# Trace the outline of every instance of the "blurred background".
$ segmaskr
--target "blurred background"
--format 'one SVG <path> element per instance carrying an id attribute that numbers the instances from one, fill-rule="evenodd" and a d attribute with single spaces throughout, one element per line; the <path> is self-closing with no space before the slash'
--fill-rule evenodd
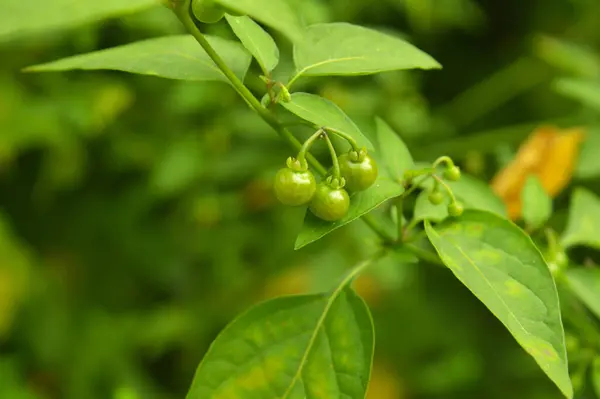
<path id="1" fill-rule="evenodd" d="M 161 35 L 183 32 L 176 19 L 163 7 L 158 6 L 135 14 L 73 27 L 12 35 L 0 42 L 0 399 L 160 399 L 183 398 L 207 346 L 230 320 L 257 302 L 278 295 L 326 290 L 372 247 L 375 237 L 358 221 L 297 252 L 292 251 L 304 211 L 277 205 L 271 190 L 271 178 L 291 152 L 273 131 L 249 110 L 228 86 L 217 83 L 190 83 L 112 72 L 29 74 L 19 71 L 25 66 Z M 302 79 L 295 88 L 320 94 L 336 102 L 367 132 L 375 114 L 385 118 L 409 145 L 417 161 L 428 161 L 444 154 L 454 157 L 466 172 L 488 181 L 513 158 L 519 145 L 538 127 L 549 123 L 561 127 L 584 126 L 589 135 L 579 158 L 560 152 L 574 165 L 574 182 L 600 192 L 600 143 L 594 125 L 600 126 L 600 94 L 590 85 L 600 79 L 600 1 L 594 0 L 289 0 L 306 23 L 345 21 L 400 33 L 441 62 L 443 71 L 387 73 L 371 77 Z M 377 332 L 376 360 L 369 399 L 543 399 L 560 398 L 560 394 L 496 319 L 445 269 L 407 259 L 382 261 L 357 282 L 357 289 L 372 308 Z M 557 195 L 553 225 L 564 225 L 570 188 Z M 282 77 L 290 70 L 290 43 L 272 31 L 288 60 L 279 71 Z M 258 68 L 254 65 L 246 83 L 262 97 Z M 233 37 L 224 22 L 205 27 L 209 33 Z M 579 261 L 598 255 L 589 251 L 572 255 Z M 581 398 L 594 398 L 584 387 Z"/>

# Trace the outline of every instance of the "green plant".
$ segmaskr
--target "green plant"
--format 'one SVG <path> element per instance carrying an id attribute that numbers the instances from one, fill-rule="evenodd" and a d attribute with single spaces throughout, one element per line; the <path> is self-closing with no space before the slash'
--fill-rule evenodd
<path id="1" fill-rule="evenodd" d="M 51 71 L 77 69 L 112 69 L 184 80 L 211 80 L 227 82 L 259 117 L 271 127 L 294 151 L 299 151 L 275 177 L 275 193 L 287 205 L 310 205 L 296 243 L 297 250 L 360 218 L 378 238 L 372 254 L 352 268 L 331 291 L 319 294 L 277 298 L 252 308 L 221 332 L 199 366 L 188 398 L 231 397 L 285 398 L 306 397 L 339 397 L 364 398 L 369 381 L 374 343 L 373 323 L 368 308 L 350 285 L 362 271 L 405 252 L 423 261 L 444 265 L 498 318 L 566 397 L 573 397 L 573 382 L 584 377 L 570 376 L 563 319 L 573 327 L 575 339 L 587 349 L 575 367 L 580 376 L 592 365 L 598 374 L 599 331 L 594 321 L 578 305 L 584 303 L 598 316 L 598 269 L 570 268 L 564 252 L 578 244 L 599 248 L 597 237 L 598 199 L 586 190 L 575 190 L 566 229 L 561 239 L 550 228 L 539 234 L 550 216 L 551 203 L 535 180 L 528 181 L 523 197 L 525 220 L 529 234 L 506 218 L 506 211 L 486 185 L 482 190 L 445 155 L 426 165 L 415 165 L 409 151 L 397 133 L 385 121 L 376 117 L 373 135 L 363 131 L 332 101 L 314 94 L 294 91 L 303 77 L 350 76 L 416 68 L 431 69 L 440 67 L 435 60 L 405 41 L 373 30 L 345 23 L 315 24 L 303 29 L 286 2 L 217 0 L 213 3 L 173 0 L 168 4 L 191 35 L 165 37 L 31 67 L 29 71 Z M 282 79 L 273 74 L 281 54 L 273 39 L 255 20 L 280 31 L 294 42 L 294 73 Z M 202 34 L 200 22 L 214 22 L 220 19 L 226 9 L 225 19 L 242 44 Z M 253 55 L 262 73 L 260 89 L 250 88 L 246 75 Z M 330 170 L 310 147 L 321 137 L 326 142 L 332 166 Z M 575 83 L 562 83 L 559 88 L 568 92 L 584 92 L 587 101 L 594 105 L 594 95 Z M 566 308 L 561 312 L 557 285 Z M 214 7 L 210 16 L 200 5 Z M 317 185 L 310 168 L 322 179 Z M 411 194 L 419 193 L 412 209 Z M 306 131 L 316 132 L 303 141 Z"/>

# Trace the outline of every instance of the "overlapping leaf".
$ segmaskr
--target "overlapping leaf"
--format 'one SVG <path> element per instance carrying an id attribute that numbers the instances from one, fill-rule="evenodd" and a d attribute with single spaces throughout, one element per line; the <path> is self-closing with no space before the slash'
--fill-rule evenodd
<path id="1" fill-rule="evenodd" d="M 561 240 L 563 246 L 568 247 L 578 245 L 588 246 L 594 248 L 600 248 L 600 199 L 596 195 L 585 189 L 581 188 L 577 188 L 572 195 L 567 226 L 564 232 Z"/>
<path id="2" fill-rule="evenodd" d="M 226 15 L 227 21 L 236 35 L 241 41 L 246 49 L 252 54 L 259 64 L 266 75 L 270 72 L 277 66 L 279 60 L 279 50 L 272 37 L 266 32 L 255 22 L 250 18 L 245 16 L 237 17 Z"/>

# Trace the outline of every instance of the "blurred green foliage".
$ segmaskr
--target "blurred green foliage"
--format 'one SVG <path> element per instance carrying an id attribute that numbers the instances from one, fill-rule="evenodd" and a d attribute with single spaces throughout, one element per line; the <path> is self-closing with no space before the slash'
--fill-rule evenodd
<path id="1" fill-rule="evenodd" d="M 303 212 L 277 205 L 271 191 L 271 177 L 290 153 L 283 143 L 225 84 L 184 82 L 110 72 L 33 75 L 20 72 L 26 66 L 161 35 L 184 32 L 169 11 L 159 6 L 127 16 L 72 26 L 55 21 L 50 29 L 14 32 L 0 44 L 0 398 L 141 399 L 184 398 L 197 364 L 218 332 L 239 313 L 265 297 L 297 291 L 299 286 L 314 291 L 326 288 L 369 249 L 373 235 L 358 221 L 295 253 L 293 249 Z M 344 21 L 399 32 L 440 61 L 444 70 L 431 72 L 397 72 L 358 78 L 309 78 L 298 81 L 296 88 L 321 94 L 343 108 L 365 131 L 370 131 L 373 114 L 383 117 L 407 141 L 416 161 L 427 161 L 445 153 L 456 158 L 468 172 L 486 180 L 513 155 L 516 145 L 541 123 L 599 125 L 600 33 L 600 3 L 596 0 L 375 0 L 290 0 L 305 23 Z M 381 263 L 369 273 L 370 302 L 377 329 L 376 360 L 389 364 L 405 398 L 519 398 L 528 399 L 560 397 L 553 386 L 492 315 L 444 269 L 412 262 L 411 258 Z M 588 188 L 599 192 L 598 130 L 590 130 L 577 175 Z M 557 199 L 553 219 L 563 224 L 568 196 Z M 209 32 L 233 38 L 224 22 L 206 27 Z M 288 40 L 272 31 L 285 55 L 291 53 Z M 251 78 L 246 83 L 260 94 L 261 82 Z M 284 65 L 276 71 L 284 76 L 292 67 Z M 580 260 L 599 253 L 575 253 Z M 302 270 L 295 278 L 284 277 L 293 270 Z"/>

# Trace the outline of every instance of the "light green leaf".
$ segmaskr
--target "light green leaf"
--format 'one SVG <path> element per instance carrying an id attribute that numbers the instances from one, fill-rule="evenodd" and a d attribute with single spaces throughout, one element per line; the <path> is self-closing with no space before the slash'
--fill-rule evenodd
<path id="1" fill-rule="evenodd" d="M 594 193 L 582 188 L 576 188 L 573 193 L 569 210 L 569 216 L 566 228 L 561 239 L 562 245 L 566 248 L 578 245 L 588 246 L 593 248 L 600 249 L 600 200 Z"/>
<path id="2" fill-rule="evenodd" d="M 575 172 L 575 176 L 582 179 L 588 179 L 600 176 L 600 158 L 598 155 L 600 152 L 600 128 L 597 127 L 589 128 L 586 134 L 585 143 L 581 146 L 581 150 L 579 156 Z"/>
<path id="3" fill-rule="evenodd" d="M 279 103 L 289 111 L 301 118 L 314 124 L 319 127 L 327 127 L 336 129 L 350 135 L 361 145 L 373 151 L 373 146 L 356 125 L 336 104 L 324 98 L 317 95 L 305 93 L 292 93 L 290 102 Z"/>
<path id="4" fill-rule="evenodd" d="M 574 73 L 581 76 L 592 77 L 596 77 L 600 76 L 600 58 L 596 55 L 592 49 L 585 48 L 574 43 L 548 36 L 541 36 L 534 42 L 534 50 L 539 57 L 551 65 L 564 70 L 570 73 Z"/>
<path id="5" fill-rule="evenodd" d="M 567 278 L 572 290 L 583 303 L 600 319 L 600 269 L 576 268 L 567 270 Z"/>
<path id="6" fill-rule="evenodd" d="M 569 376 L 564 333 L 562 323 L 557 290 L 547 264 L 529 236 L 511 222 L 491 213 L 471 210 L 465 212 L 461 218 L 451 220 L 435 228 L 427 221 L 425 225 L 427 235 L 443 261 L 455 275 L 505 326 L 519 343 L 535 360 L 541 368 L 567 398 L 573 398 L 573 390 Z"/>
<path id="7" fill-rule="evenodd" d="M 402 39 L 391 36 L 372 29 L 346 23 L 329 23 L 314 25 L 307 27 L 301 40 L 294 45 L 294 60 L 297 71 L 297 76 L 358 75 L 372 74 L 387 71 L 419 68 L 424 69 L 441 68 L 440 64 L 427 54 Z"/>
<path id="8" fill-rule="evenodd" d="M 239 317 L 223 330 L 213 343 L 197 370 L 187 399 L 226 398 L 285 399 L 308 398 L 335 398 L 364 399 L 369 381 L 374 345 L 373 323 L 367 305 L 347 286 L 352 278 L 348 277 L 330 294 L 307 295 L 278 298 L 258 305 Z M 369 263 L 365 262 L 353 270 L 350 276 L 355 275 Z"/>
<path id="9" fill-rule="evenodd" d="M 89 70 L 115 70 L 174 79 L 202 81 L 216 80 L 227 81 L 225 77 L 191 35 L 175 35 L 141 41 L 117 47 L 81 55 L 70 57 L 44 64 L 28 67 L 27 71 L 35 72 L 62 71 L 78 69 Z M 239 78 L 243 79 L 249 66 L 251 58 L 240 44 L 216 37 L 207 37 L 210 43 Z"/>
<path id="10" fill-rule="evenodd" d="M 552 212 L 552 200 L 549 195 L 545 192 L 544 188 L 539 180 L 535 175 L 530 175 L 526 181 L 521 196 L 523 219 L 527 226 L 537 229 L 545 224 Z"/>
<path id="11" fill-rule="evenodd" d="M 19 0 L 2 0 L 0 4 L 0 40 L 52 30 L 64 29 L 78 26 L 98 20 L 121 15 L 133 13 L 159 4 L 158 0 L 104 0 L 100 1 L 96 0 L 31 0 L 27 1 Z"/>
<path id="12" fill-rule="evenodd" d="M 396 132 L 393 131 L 389 125 L 380 118 L 376 118 L 376 128 L 378 143 L 378 147 L 384 168 L 388 171 L 390 177 L 399 181 L 403 180 L 404 172 L 414 167 L 414 163 L 411 155 L 405 144 Z"/>
<path id="13" fill-rule="evenodd" d="M 244 16 L 240 17 L 236 17 L 226 14 L 227 21 L 234 32 L 241 41 L 246 49 L 253 55 L 261 67 L 265 75 L 272 71 L 277 65 L 279 61 L 279 49 L 271 36 L 266 32 L 255 22 L 251 18 Z"/>
<path id="14" fill-rule="evenodd" d="M 457 199 L 464 204 L 465 209 L 484 210 L 506 218 L 507 212 L 504 203 L 500 200 L 486 183 L 472 176 L 462 173 L 460 180 L 455 182 L 447 182 Z M 417 221 L 428 220 L 435 222 L 439 222 L 448 217 L 447 206 L 450 201 L 447 195 L 445 201 L 439 205 L 433 205 L 428 200 L 429 191 L 433 185 L 432 179 L 423 185 L 426 189 L 420 193 L 417 199 L 414 212 L 414 217 Z"/>
<path id="15" fill-rule="evenodd" d="M 594 109 L 600 112 L 600 83 L 594 80 L 570 78 L 561 78 L 556 81 L 554 87 L 557 92 L 565 96 L 576 100 L 580 102 L 584 105 Z"/>
<path id="16" fill-rule="evenodd" d="M 240 14 L 247 15 L 258 21 L 279 31 L 286 35 L 290 40 L 294 41 L 299 40 L 302 34 L 302 26 L 294 11 L 285 0 L 216 0 L 216 2 L 221 4 L 225 8 Z"/>
<path id="17" fill-rule="evenodd" d="M 316 241 L 335 230 L 353 221 L 374 209 L 387 200 L 399 196 L 404 192 L 404 188 L 399 184 L 384 176 L 380 176 L 372 187 L 365 191 L 354 193 L 350 195 L 350 207 L 347 215 L 342 219 L 336 222 L 327 222 L 317 218 L 308 210 L 307 210 L 303 226 L 296 240 L 295 249 L 299 249 L 311 243 Z"/>

